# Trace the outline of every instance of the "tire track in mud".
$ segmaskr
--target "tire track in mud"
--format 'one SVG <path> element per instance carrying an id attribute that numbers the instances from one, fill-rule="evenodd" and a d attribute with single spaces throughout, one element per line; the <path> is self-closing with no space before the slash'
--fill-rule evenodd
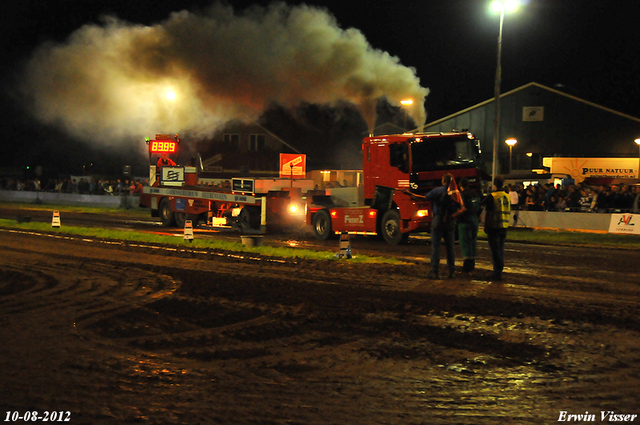
<path id="1" fill-rule="evenodd" d="M 213 363 L 224 361 L 248 362 L 259 370 L 266 368 L 290 379 L 319 379 L 340 363 L 329 359 L 324 351 L 345 350 L 378 361 L 430 363 L 446 369 L 450 383 L 461 383 L 460 376 L 500 375 L 501 387 L 527 380 L 542 388 L 554 387 L 562 394 L 567 371 L 581 365 L 587 367 L 572 371 L 570 382 L 575 386 L 581 373 L 588 373 L 591 380 L 605 386 L 624 380 L 636 357 L 626 350 L 626 360 L 611 361 L 611 347 L 607 347 L 608 355 L 591 338 L 597 340 L 611 331 L 601 317 L 561 308 L 546 308 L 541 318 L 526 310 L 521 304 L 503 300 L 487 305 L 473 298 L 428 295 L 424 297 L 402 291 L 390 291 L 339 284 L 265 277 L 258 284 L 241 276 L 181 270 L 178 274 L 183 283 L 172 300 L 164 299 L 150 307 L 157 313 L 190 322 L 197 321 L 202 329 L 172 335 L 167 339 L 158 336 L 128 339 L 126 343 L 132 346 L 157 352 L 169 352 L 176 357 Z M 583 343 L 588 347 L 581 359 L 568 357 L 563 346 L 568 344 L 573 348 Z M 474 401 L 481 404 L 492 398 L 494 405 L 496 394 L 485 388 L 487 395 Z M 627 319 L 620 321 L 612 318 L 606 321 L 623 328 L 630 326 Z M 283 345 L 294 351 L 296 356 L 283 356 Z M 250 308 L 256 316 L 247 318 L 245 308 Z M 203 322 L 202 316 L 205 311 L 214 312 Z M 583 402 L 592 399 L 583 394 L 578 397 Z M 451 363 L 451 357 L 461 357 L 462 361 Z M 637 322 L 630 325 L 637 331 Z M 594 360 L 589 365 L 587 355 Z"/>
<path id="2" fill-rule="evenodd" d="M 96 381 L 75 389 L 75 398 L 83 403 L 87 423 L 123 423 L 152 419 L 152 423 L 206 423 L 212 418 L 224 423 L 277 423 L 282 415 L 300 423 L 380 423 L 401 420 L 405 423 L 494 423 L 497 416 L 521 423 L 540 423 L 540 417 L 551 418 L 558 409 L 591 410 L 606 406 L 618 409 L 635 406 L 635 386 L 640 379 L 633 370 L 639 359 L 638 308 L 629 302 L 638 296 L 633 291 L 606 293 L 596 301 L 590 296 L 599 292 L 587 283 L 575 292 L 562 288 L 568 281 L 559 276 L 553 283 L 532 281 L 524 275 L 514 274 L 512 283 L 499 285 L 462 279 L 425 284 L 421 266 L 368 266 L 340 263 L 301 261 L 263 262 L 259 257 L 181 252 L 150 254 L 140 247 L 120 246 L 100 247 L 97 253 L 89 242 L 66 241 L 47 252 L 22 244 L 3 250 L 0 267 L 0 325 L 34 316 L 51 319 L 34 335 L 55 338 L 47 331 L 74 326 L 72 337 L 82 342 L 82 353 L 100 351 L 98 363 L 87 356 L 74 362 L 53 356 L 57 379 L 74 379 L 77 384 L 85 375 Z M 209 405 L 192 406 L 187 416 L 183 407 L 196 398 Z M 46 400 L 45 381 L 36 394 Z M 150 387 L 157 401 L 148 395 Z"/>

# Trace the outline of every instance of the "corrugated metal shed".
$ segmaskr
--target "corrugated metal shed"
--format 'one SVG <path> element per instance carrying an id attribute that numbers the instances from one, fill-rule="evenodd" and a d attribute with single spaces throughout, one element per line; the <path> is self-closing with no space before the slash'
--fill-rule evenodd
<path id="1" fill-rule="evenodd" d="M 500 95 L 501 117 L 498 150 L 501 172 L 506 172 L 509 156 L 509 148 L 503 141 L 513 136 L 519 141 L 513 149 L 514 169 L 529 169 L 538 167 L 535 163 L 539 158 L 555 156 L 574 157 L 638 157 L 638 147 L 633 141 L 640 136 L 640 119 L 601 106 L 548 87 L 533 82 Z M 424 125 L 424 131 L 449 131 L 453 129 L 467 129 L 480 138 L 484 158 L 489 170 L 492 157 L 495 102 L 491 99 L 436 121 Z M 526 157 L 526 153 L 534 154 Z"/>

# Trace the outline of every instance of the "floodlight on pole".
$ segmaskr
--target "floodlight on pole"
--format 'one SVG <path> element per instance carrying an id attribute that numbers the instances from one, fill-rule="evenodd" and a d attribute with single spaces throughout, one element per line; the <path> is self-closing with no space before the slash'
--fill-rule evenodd
<path id="1" fill-rule="evenodd" d="M 640 138 L 637 138 L 633 141 L 638 145 L 639 149 L 639 165 L 638 174 L 638 178 L 640 178 Z"/>
<path id="2" fill-rule="evenodd" d="M 499 34 L 498 38 L 497 61 L 494 89 L 495 114 L 494 121 L 493 148 L 492 179 L 496 177 L 497 173 L 498 153 L 498 146 L 500 123 L 500 101 L 501 67 L 502 35 L 505 11 L 514 11 L 517 7 L 517 0 L 496 0 L 491 3 L 492 11 L 500 13 Z"/>
<path id="3" fill-rule="evenodd" d="M 509 171 L 510 175 L 512 171 L 512 153 L 513 145 L 514 147 L 517 143 L 517 139 L 513 138 L 508 138 L 510 139 L 505 140 L 505 142 L 509 147 Z"/>

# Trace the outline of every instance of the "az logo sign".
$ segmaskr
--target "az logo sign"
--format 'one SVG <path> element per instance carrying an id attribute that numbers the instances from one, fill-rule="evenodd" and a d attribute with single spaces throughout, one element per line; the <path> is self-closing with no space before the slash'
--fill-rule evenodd
<path id="1" fill-rule="evenodd" d="M 632 226 L 636 224 L 631 222 L 633 215 L 626 215 L 626 214 L 621 216 L 619 221 L 618 224 L 619 225 L 623 224 L 625 225 Z"/>

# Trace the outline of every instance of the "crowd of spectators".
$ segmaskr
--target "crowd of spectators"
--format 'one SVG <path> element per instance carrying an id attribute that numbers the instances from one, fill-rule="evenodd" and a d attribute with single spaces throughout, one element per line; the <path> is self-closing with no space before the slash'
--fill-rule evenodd
<path id="1" fill-rule="evenodd" d="M 79 178 L 49 179 L 43 186 L 38 178 L 24 181 L 12 178 L 3 178 L 0 182 L 0 190 L 33 191 L 51 192 L 75 194 L 108 195 L 116 196 L 121 195 L 128 195 L 139 196 L 142 191 L 144 182 L 137 180 L 107 179 L 96 178 Z"/>
<path id="2" fill-rule="evenodd" d="M 582 184 L 565 187 L 555 186 L 551 183 L 534 185 L 530 185 L 525 188 L 522 183 L 508 185 L 509 192 L 516 192 L 518 196 L 517 209 L 535 211 L 587 212 L 602 213 L 627 212 L 640 213 L 640 185 L 629 185 L 625 184 L 594 186 Z M 149 183 L 146 181 L 121 179 L 81 178 L 48 179 L 46 184 L 42 185 L 39 179 L 35 178 L 24 181 L 12 178 L 4 178 L 0 180 L 0 190 L 34 191 L 117 196 L 128 194 L 138 197 L 142 190 L 143 186 Z"/>
<path id="3" fill-rule="evenodd" d="M 628 185 L 624 184 L 595 186 L 582 184 L 565 187 L 555 186 L 549 183 L 542 185 L 529 185 L 526 189 L 521 183 L 509 186 L 509 191 L 515 191 L 518 195 L 518 201 L 517 208 L 521 210 L 540 211 L 614 213 L 639 212 L 640 192 L 640 185 Z"/>

